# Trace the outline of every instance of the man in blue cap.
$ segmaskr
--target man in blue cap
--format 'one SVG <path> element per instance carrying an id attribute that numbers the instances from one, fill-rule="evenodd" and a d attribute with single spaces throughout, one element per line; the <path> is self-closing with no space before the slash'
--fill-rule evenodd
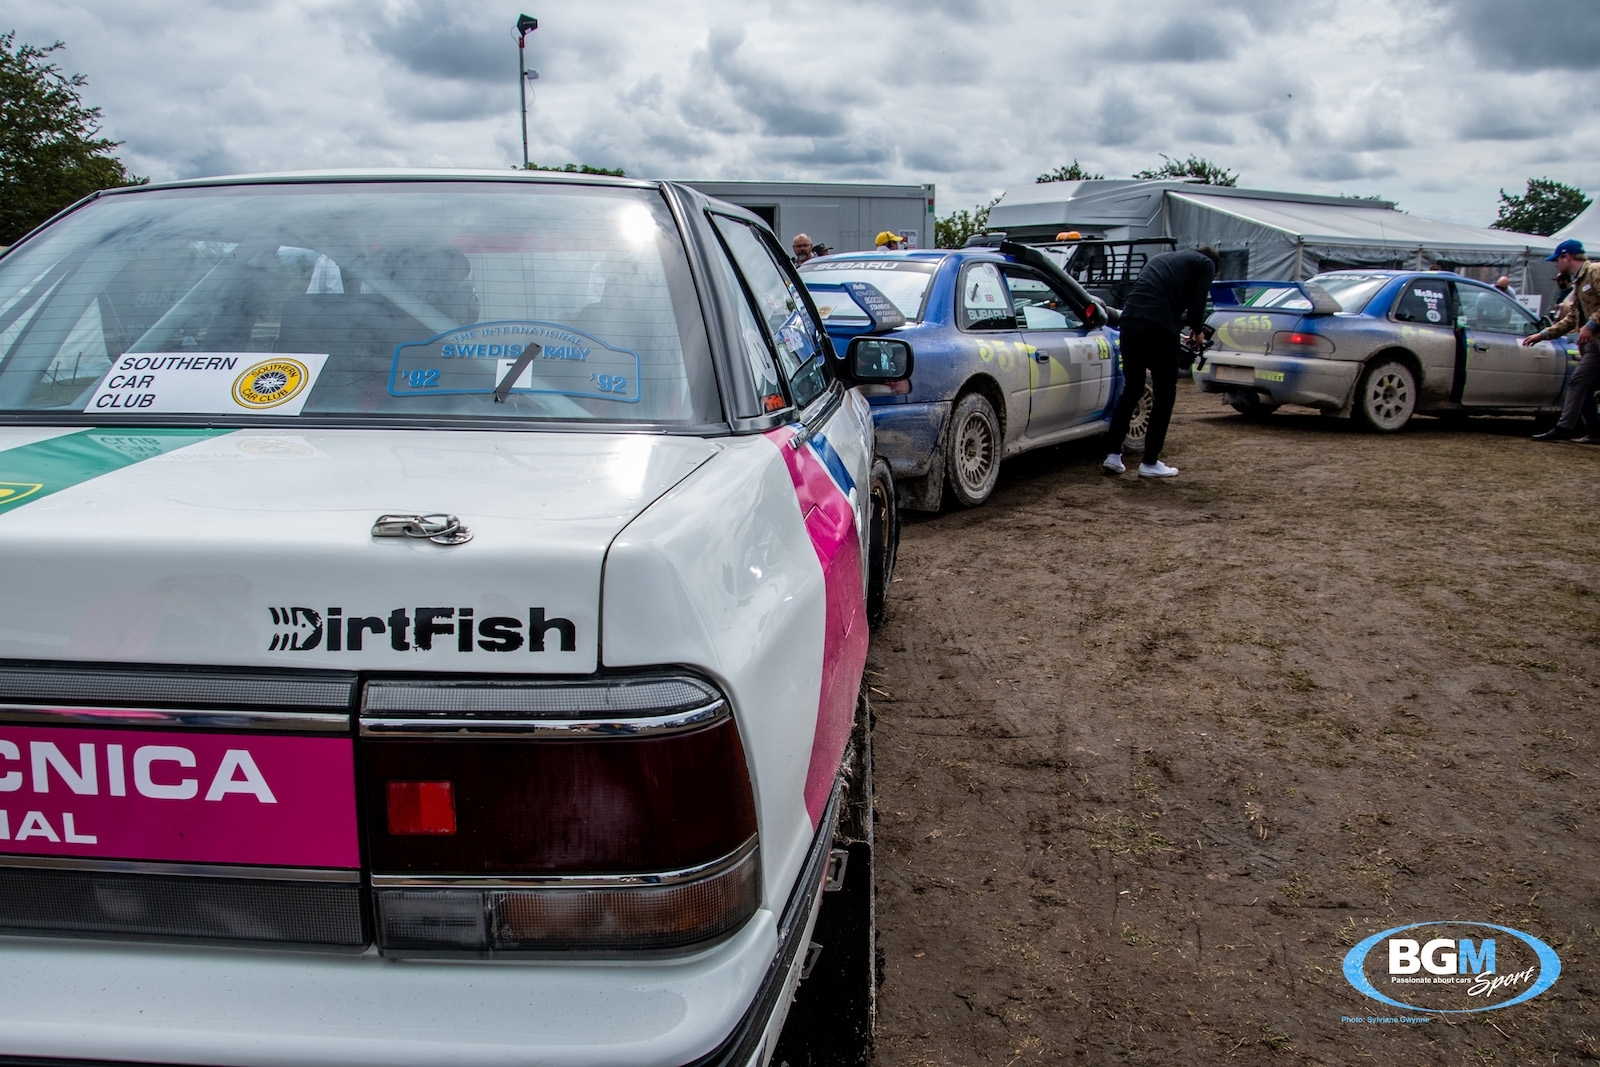
<path id="1" fill-rule="evenodd" d="M 1584 403 L 1600 384 L 1600 344 L 1596 341 L 1600 332 L 1600 265 L 1589 261 L 1581 241 L 1570 239 L 1559 243 L 1548 260 L 1573 279 L 1573 299 L 1571 309 L 1549 327 L 1522 340 L 1525 346 L 1562 337 L 1577 326 L 1580 360 L 1568 383 L 1562 414 L 1556 426 L 1545 432 L 1534 436 L 1535 441 L 1575 440 Z M 1591 426 L 1587 435 L 1576 439 L 1581 443 L 1600 443 L 1596 435 L 1600 428 Z"/>

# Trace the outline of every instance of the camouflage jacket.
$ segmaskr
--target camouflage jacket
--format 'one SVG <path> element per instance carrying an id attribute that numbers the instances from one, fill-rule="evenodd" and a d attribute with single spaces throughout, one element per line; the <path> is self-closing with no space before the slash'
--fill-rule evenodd
<path id="1" fill-rule="evenodd" d="M 1600 262 L 1588 260 L 1573 278 L 1572 303 L 1551 326 L 1542 331 L 1541 336 L 1546 339 L 1559 338 L 1586 323 L 1592 331 L 1600 331 Z"/>

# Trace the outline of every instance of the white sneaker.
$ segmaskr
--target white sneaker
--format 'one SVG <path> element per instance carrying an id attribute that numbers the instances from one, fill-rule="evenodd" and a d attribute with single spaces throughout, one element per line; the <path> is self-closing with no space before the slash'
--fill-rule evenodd
<path id="1" fill-rule="evenodd" d="M 1105 473 L 1113 475 L 1120 475 L 1124 473 L 1126 469 L 1120 454 L 1109 454 L 1105 459 L 1102 466 Z"/>
<path id="2" fill-rule="evenodd" d="M 1154 463 L 1141 463 L 1138 469 L 1138 476 L 1148 478 L 1171 478 L 1176 476 L 1180 473 L 1178 468 L 1166 464 L 1159 460 Z"/>

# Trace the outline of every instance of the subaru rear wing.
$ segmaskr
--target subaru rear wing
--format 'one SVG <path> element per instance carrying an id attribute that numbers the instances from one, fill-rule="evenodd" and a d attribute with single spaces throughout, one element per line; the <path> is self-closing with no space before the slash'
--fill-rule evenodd
<path id="1" fill-rule="evenodd" d="M 1214 308 L 1225 309 L 1279 310 L 1311 315 L 1325 315 L 1338 313 L 1345 310 L 1323 287 L 1312 281 L 1262 280 L 1227 280 L 1213 282 L 1210 288 L 1211 301 Z"/>

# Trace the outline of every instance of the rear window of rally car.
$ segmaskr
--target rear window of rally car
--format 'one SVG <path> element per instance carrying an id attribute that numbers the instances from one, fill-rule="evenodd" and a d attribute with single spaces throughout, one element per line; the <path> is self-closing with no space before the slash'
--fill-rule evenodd
<path id="1" fill-rule="evenodd" d="M 851 259 L 824 257 L 808 261 L 800 267 L 801 277 L 812 290 L 814 299 L 823 318 L 831 322 L 868 321 L 868 315 L 839 287 L 848 282 L 865 282 L 878 288 L 909 321 L 920 321 L 924 312 L 926 293 L 939 264 L 925 260 L 878 258 Z"/>
<path id="2" fill-rule="evenodd" d="M 553 184 L 473 182 L 355 182 L 203 187 L 108 195 L 57 222 L 0 261 L 0 413 L 84 414 L 94 419 L 167 415 L 534 420 L 692 426 L 722 421 L 706 336 L 678 230 L 662 197 L 652 190 Z"/>

